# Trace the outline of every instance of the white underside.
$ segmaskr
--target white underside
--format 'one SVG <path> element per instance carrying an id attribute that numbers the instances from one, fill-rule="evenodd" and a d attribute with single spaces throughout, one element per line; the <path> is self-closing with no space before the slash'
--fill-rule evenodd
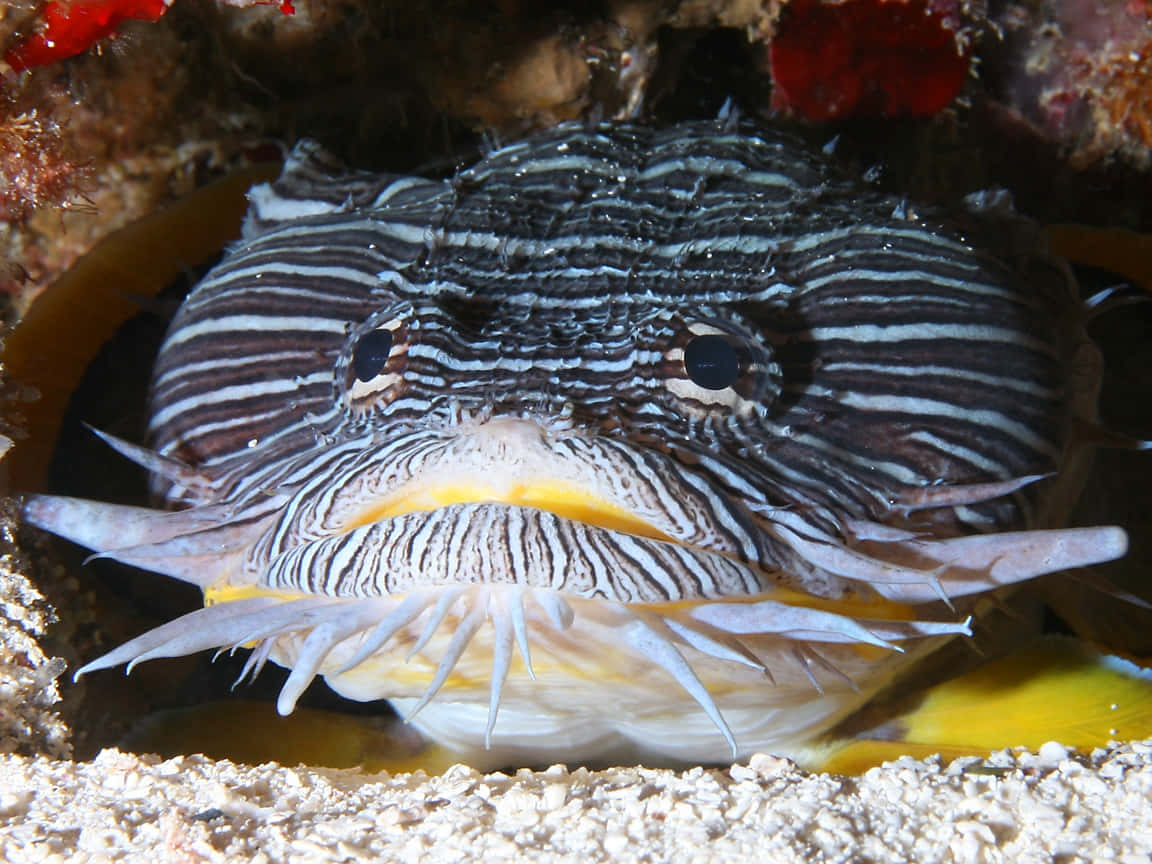
<path id="1" fill-rule="evenodd" d="M 488 717 L 488 705 L 435 700 L 411 722 L 425 736 L 452 751 L 479 770 L 494 770 L 511 766 L 545 766 L 559 762 L 571 765 L 643 764 L 656 767 L 693 764 L 728 764 L 734 757 L 723 735 L 698 706 L 687 705 L 680 711 L 642 716 L 615 710 L 609 701 L 589 706 L 576 717 L 572 712 L 552 713 L 513 706 L 502 707 L 489 747 L 485 747 L 483 736 Z M 721 709 L 738 743 L 737 760 L 743 760 L 760 751 L 800 759 L 816 735 L 856 708 L 862 697 L 852 691 L 820 696 L 813 691 L 812 698 L 798 704 L 770 708 L 760 705 Z M 402 717 L 417 700 L 412 698 L 391 700 Z"/>
<path id="2" fill-rule="evenodd" d="M 800 759 L 816 737 L 865 703 L 875 692 L 948 637 L 917 639 L 902 652 L 852 644 L 821 644 L 803 659 L 795 642 L 770 636 L 747 637 L 744 642 L 769 672 L 702 654 L 685 645 L 678 647 L 730 731 L 731 740 L 687 689 L 648 655 L 624 643 L 618 633 L 589 612 L 562 631 L 531 627 L 533 678 L 523 664 L 516 661 L 503 684 L 495 719 L 490 718 L 492 648 L 490 628 L 481 628 L 442 689 L 411 718 L 411 724 L 429 738 L 478 768 L 492 769 L 526 765 L 636 763 L 653 765 L 724 764 L 762 751 Z M 388 698 L 404 718 L 417 708 L 444 648 L 447 632 L 408 658 L 402 647 L 378 653 L 365 663 L 340 672 L 344 646 L 338 647 L 324 673 L 328 684 L 342 695 L 359 700 Z M 273 658 L 292 667 L 292 642 L 280 642 L 289 655 Z"/>

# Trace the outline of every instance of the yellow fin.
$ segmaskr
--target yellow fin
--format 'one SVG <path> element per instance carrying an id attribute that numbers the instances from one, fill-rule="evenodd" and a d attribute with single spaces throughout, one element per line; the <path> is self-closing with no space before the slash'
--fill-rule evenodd
<path id="1" fill-rule="evenodd" d="M 1019 746 L 1036 749 L 1048 741 L 1057 741 L 1070 748 L 1091 749 L 1115 740 L 1132 740 L 1152 737 L 1152 670 L 1120 658 L 1102 654 L 1076 640 L 1053 638 L 929 689 L 917 709 L 881 727 L 885 740 L 868 739 L 867 735 L 881 733 L 880 728 L 851 741 L 830 741 L 822 753 L 814 751 L 812 757 L 821 770 L 854 774 L 905 754 L 921 758 L 938 752 L 946 760 L 969 755 L 987 755 L 990 751 Z"/>
<path id="2" fill-rule="evenodd" d="M 1139 284 L 1152 294 L 1152 234 L 1142 234 L 1123 229 L 1099 228 L 1076 224 L 1054 224 L 1046 228 L 1053 251 L 1065 258 L 1081 264 L 1100 268 L 1120 275 Z"/>
<path id="3" fill-rule="evenodd" d="M 394 774 L 422 771 L 437 775 L 461 760 L 460 755 L 431 743 L 395 715 L 374 716 L 354 715 L 300 706 L 289 716 L 278 716 L 272 703 L 246 700 L 224 700 L 151 714 L 126 736 L 119 746 L 137 753 L 157 753 L 166 758 L 186 753 L 202 753 L 213 758 L 251 764 L 270 762 L 337 769 L 358 768 L 369 773 L 384 771 Z"/>

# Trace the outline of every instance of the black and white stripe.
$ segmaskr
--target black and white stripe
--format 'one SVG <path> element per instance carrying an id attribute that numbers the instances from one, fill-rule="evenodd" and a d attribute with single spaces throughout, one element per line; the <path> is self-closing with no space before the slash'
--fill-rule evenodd
<path id="1" fill-rule="evenodd" d="M 787 136 L 700 123 L 656 130 L 639 127 L 560 128 L 495 152 L 446 182 L 334 171 L 332 161 L 311 144 L 297 148 L 281 181 L 256 191 L 245 238 L 191 295 L 175 321 L 156 370 L 152 429 L 158 452 L 204 468 L 219 478 L 219 497 L 239 502 L 271 487 L 302 490 L 253 555 L 286 582 L 294 544 L 326 543 L 344 549 L 354 542 L 325 508 L 384 477 L 410 476 L 419 447 L 388 463 L 397 442 L 420 441 L 440 455 L 461 416 L 531 417 L 545 426 L 565 416 L 554 446 L 558 465 L 592 441 L 600 455 L 615 447 L 622 481 L 646 492 L 626 500 L 671 502 L 689 488 L 703 505 L 692 520 L 702 551 L 734 555 L 771 575 L 792 560 L 751 508 L 767 506 L 899 524 L 891 504 L 907 489 L 992 482 L 1058 471 L 1071 417 L 1062 363 L 1066 336 L 1057 317 L 1067 285 L 1032 285 L 935 217 L 908 220 L 895 201 L 846 178 Z M 684 371 L 668 360 L 701 323 L 730 334 L 766 360 L 732 398 L 690 398 Z M 922 512 L 906 520 L 943 535 L 1034 526 L 1045 518 L 1031 491 Z M 592 542 L 605 563 L 586 590 L 603 591 L 610 570 L 619 596 L 692 596 L 703 576 L 681 569 L 682 586 L 643 587 L 628 580 L 662 580 L 620 545 L 614 557 Z M 400 322 L 386 385 L 351 393 L 350 359 L 357 337 L 384 318 Z M 343 579 L 361 579 L 316 571 L 316 591 Z M 342 573 L 370 566 L 341 551 Z M 459 526 L 441 523 L 447 555 Z M 357 456 L 367 439 L 380 458 Z"/>
<path id="2" fill-rule="evenodd" d="M 968 598 L 1048 573 L 1120 557 L 1128 541 L 1119 527 L 1061 528 L 1061 508 L 1079 491 L 1070 438 L 1075 419 L 1091 419 L 1094 380 L 1073 364 L 1092 359 L 1059 268 L 1000 264 L 1031 257 L 1030 249 L 982 250 L 934 213 L 910 219 L 903 204 L 842 176 L 789 136 L 705 122 L 663 129 L 566 126 L 499 150 L 447 181 L 343 171 L 313 144 L 297 147 L 279 181 L 254 191 L 245 236 L 182 305 L 156 366 L 151 423 L 156 452 L 103 435 L 117 451 L 149 469 L 169 503 L 192 506 L 167 512 L 43 495 L 25 500 L 26 519 L 113 558 L 201 586 L 207 607 L 145 633 L 79 670 L 251 643 L 246 676 L 270 659 L 293 669 L 277 703 L 285 714 L 317 673 L 351 699 L 390 698 L 431 737 L 464 751 L 492 747 L 496 765 L 603 757 L 623 739 L 663 757 L 711 761 L 759 752 L 795 753 L 949 636 L 968 633 Z"/>

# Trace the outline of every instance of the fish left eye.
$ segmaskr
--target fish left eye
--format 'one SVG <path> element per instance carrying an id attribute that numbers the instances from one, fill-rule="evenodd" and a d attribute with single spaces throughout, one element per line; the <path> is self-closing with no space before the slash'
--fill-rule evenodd
<path id="1" fill-rule="evenodd" d="M 726 337 L 715 334 L 696 335 L 689 341 L 683 350 L 683 362 L 685 371 L 694 384 L 708 390 L 723 390 L 735 383 L 740 375 L 740 358 L 737 350 Z"/>
<path id="2" fill-rule="evenodd" d="M 385 368 L 393 346 L 393 334 L 391 330 L 382 327 L 367 332 L 359 339 L 353 351 L 351 363 L 353 372 L 359 381 L 368 382 L 377 376 Z"/>

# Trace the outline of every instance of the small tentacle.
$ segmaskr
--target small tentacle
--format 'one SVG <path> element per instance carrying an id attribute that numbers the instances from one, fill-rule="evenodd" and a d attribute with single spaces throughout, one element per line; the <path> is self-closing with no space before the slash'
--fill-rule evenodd
<path id="1" fill-rule="evenodd" d="M 234 690 L 246 681 L 250 683 L 255 681 L 265 666 L 270 656 L 273 647 L 275 643 L 275 639 L 263 639 L 251 650 L 239 675 L 230 689 Z"/>
<path id="2" fill-rule="evenodd" d="M 531 658 L 524 607 L 524 601 L 525 593 L 517 592 L 515 598 L 510 607 L 511 621 L 516 641 L 530 678 L 534 682 L 536 678 Z"/>
<path id="3" fill-rule="evenodd" d="M 662 616 L 661 622 L 671 630 L 687 644 L 704 654 L 719 659 L 741 664 L 768 674 L 768 670 L 756 655 L 738 640 L 728 636 L 723 636 L 701 622 L 693 626 L 669 616 Z"/>
<path id="4" fill-rule="evenodd" d="M 244 641 L 243 636 L 256 625 L 263 624 L 272 616 L 283 627 L 291 628 L 294 620 L 303 611 L 321 605 L 331 605 L 333 601 L 309 599 L 286 602 L 273 597 L 255 597 L 197 610 L 151 630 L 81 667 L 75 674 L 76 679 L 90 672 L 127 663 L 127 673 L 139 662 L 157 657 L 174 657 Z"/>
<path id="5" fill-rule="evenodd" d="M 277 700 L 277 711 L 283 716 L 292 713 L 297 701 L 319 672 L 334 646 L 357 633 L 365 630 L 380 618 L 381 606 L 380 602 L 364 601 L 357 602 L 341 604 L 345 607 L 337 618 L 329 617 L 313 629 L 306 638 L 288 678 L 282 687 Z"/>
<path id="6" fill-rule="evenodd" d="M 1072 579 L 1100 593 L 1145 610 L 1152 610 L 1152 603 L 1145 599 L 1133 593 L 1126 590 L 1103 575 L 1080 569 L 1075 569 L 1066 574 Z"/>
<path id="7" fill-rule="evenodd" d="M 774 634 L 795 640 L 840 643 L 864 643 L 895 651 L 902 651 L 898 645 L 876 634 L 854 619 L 837 613 L 767 600 L 755 603 L 711 603 L 698 605 L 688 612 L 688 617 L 709 625 L 725 633 L 746 635 L 755 634 Z"/>
<path id="8" fill-rule="evenodd" d="M 213 492 L 213 479 L 210 474 L 123 439 L 84 423 L 83 425 L 109 447 L 128 460 L 144 468 L 153 474 L 180 486 L 193 493 L 201 500 L 209 500 Z"/>
<path id="9" fill-rule="evenodd" d="M 834 664 L 825 657 L 823 653 L 811 645 L 804 645 L 799 646 L 806 656 L 822 668 L 842 681 L 853 691 L 859 693 L 860 691 L 857 683 Z"/>
<path id="10" fill-rule="evenodd" d="M 892 511 L 906 515 L 919 510 L 943 507 L 952 507 L 975 504 L 991 500 L 1011 494 L 1028 485 L 1053 476 L 1051 472 L 986 483 L 924 486 L 909 488 L 897 494 L 891 504 Z"/>
<path id="11" fill-rule="evenodd" d="M 1152 439 L 1143 439 L 1104 428 L 1098 422 L 1081 419 L 1076 419 L 1074 426 L 1075 431 L 1074 440 L 1076 444 L 1118 450 L 1126 450 L 1139 452 L 1152 449 Z"/>
<path id="12" fill-rule="evenodd" d="M 324 661 L 336 643 L 349 634 L 343 622 L 329 622 L 314 629 L 306 639 L 287 679 L 281 689 L 276 702 L 277 711 L 282 717 L 292 713 L 299 698 L 314 679 Z"/>
<path id="13" fill-rule="evenodd" d="M 241 573 L 246 555 L 242 546 L 231 550 L 222 548 L 215 552 L 211 551 L 212 542 L 207 531 L 199 535 L 185 535 L 159 544 L 140 546 L 95 553 L 84 558 L 84 565 L 96 560 L 107 559 L 171 577 L 204 588 L 222 581 L 222 576 L 229 577 Z"/>
<path id="14" fill-rule="evenodd" d="M 815 690 L 822 696 L 826 694 L 823 687 L 816 678 L 811 669 L 809 660 L 805 653 L 802 649 L 807 646 L 799 645 L 794 645 L 791 652 Z"/>
<path id="15" fill-rule="evenodd" d="M 410 661 L 429 641 L 443 622 L 451 608 L 466 589 L 462 587 L 453 586 L 440 591 L 435 605 L 420 635 L 405 657 L 405 662 Z"/>
<path id="16" fill-rule="evenodd" d="M 1148 293 L 1137 286 L 1127 282 L 1121 282 L 1105 288 L 1086 298 L 1082 302 L 1082 307 L 1087 314 L 1085 318 L 1086 323 L 1090 323 L 1101 316 L 1121 308 L 1132 305 L 1145 305 L 1152 302 L 1152 298 Z"/>
<path id="17" fill-rule="evenodd" d="M 148 508 L 112 504 L 62 496 L 31 494 L 22 499 L 22 512 L 24 521 L 98 552 L 95 557 L 109 557 L 129 563 L 139 560 L 145 568 L 151 569 L 166 556 L 172 554 L 185 556 L 237 548 L 258 533 L 257 527 L 228 525 L 228 509 L 215 504 L 178 511 L 165 511 Z M 200 568 L 175 567 L 183 574 L 176 577 L 202 586 L 217 577 L 208 578 L 201 563 Z"/>
<path id="18" fill-rule="evenodd" d="M 500 705 L 503 688 L 509 674 L 514 641 L 513 626 L 507 604 L 510 601 L 518 604 L 521 591 L 515 588 L 494 592 L 490 597 L 489 609 L 493 630 L 493 654 L 489 698 L 489 709 L 484 740 L 486 749 L 490 749 L 493 731 Z"/>
<path id="19" fill-rule="evenodd" d="M 478 601 L 471 605 L 463 618 L 458 624 L 444 653 L 439 662 L 433 678 L 420 699 L 409 711 L 405 717 L 405 722 L 411 722 L 422 709 L 431 701 L 441 688 L 457 664 L 479 628 L 487 616 L 487 596 L 482 596 Z"/>
<path id="20" fill-rule="evenodd" d="M 341 674 L 359 665 L 382 648 L 405 626 L 413 621 L 429 607 L 432 592 L 425 591 L 410 593 L 378 623 L 352 657 L 337 670 L 335 674 Z"/>
<path id="21" fill-rule="evenodd" d="M 651 624 L 632 614 L 632 620 L 624 624 L 621 630 L 622 637 L 645 657 L 666 671 L 701 707 L 722 735 L 730 748 L 733 760 L 738 758 L 738 749 L 732 732 L 715 702 L 688 662 L 670 639 L 660 633 Z"/>
<path id="22" fill-rule="evenodd" d="M 341 620 L 349 614 L 348 610 L 354 609 L 359 617 L 373 620 L 380 615 L 381 600 L 365 599 L 353 601 L 321 597 L 290 601 L 274 598 L 280 603 L 248 630 L 237 632 L 230 643 L 233 648 L 306 630 L 320 626 L 334 619 Z M 287 608 L 296 604 L 296 608 Z"/>
<path id="23" fill-rule="evenodd" d="M 774 530 L 780 538 L 805 559 L 836 575 L 854 581 L 865 582 L 871 585 L 931 584 L 938 583 L 938 575 L 934 569 L 917 569 L 875 557 L 850 548 L 830 538 L 826 540 L 809 540 L 787 527 L 776 525 Z M 934 594 L 941 595 L 940 585 L 934 584 Z"/>
<path id="24" fill-rule="evenodd" d="M 887 640 L 906 640 L 916 638 L 926 638 L 938 636 L 972 636 L 971 626 L 972 618 L 970 617 L 958 622 L 916 620 L 900 621 L 873 619 L 859 619 L 858 623 L 875 636 Z M 893 646 L 898 650 L 898 646 Z"/>
<path id="25" fill-rule="evenodd" d="M 1108 561 L 1125 555 L 1128 535 L 1121 528 L 1110 526 L 1006 532 L 939 539 L 914 539 L 891 542 L 865 541 L 854 549 L 805 521 L 799 514 L 781 512 L 769 520 L 765 528 L 807 561 L 839 577 L 866 584 L 883 597 L 901 603 L 923 603 L 938 599 L 950 604 L 950 598 L 987 591 L 1057 571 Z"/>
<path id="26" fill-rule="evenodd" d="M 886 543 L 918 539 L 925 536 L 923 532 L 919 532 L 898 528 L 867 520 L 844 518 L 841 523 L 852 541 L 870 541 Z"/>
<path id="27" fill-rule="evenodd" d="M 947 568 L 941 574 L 941 581 L 948 594 L 953 597 L 991 590 L 1038 576 L 1115 559 L 1124 555 L 1128 546 L 1127 536 L 1123 529 L 1111 526 L 1025 531 L 961 537 L 933 541 L 919 540 L 902 544 L 898 551 Z M 927 598 L 912 585 L 872 585 L 882 596 L 902 602 L 924 602 Z"/>

